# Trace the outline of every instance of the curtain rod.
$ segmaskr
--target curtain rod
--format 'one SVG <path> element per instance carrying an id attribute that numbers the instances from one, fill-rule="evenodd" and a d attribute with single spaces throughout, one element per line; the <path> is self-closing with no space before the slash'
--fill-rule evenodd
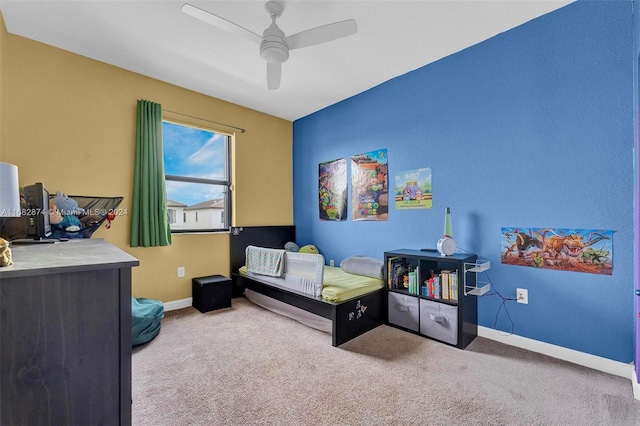
<path id="1" fill-rule="evenodd" d="M 199 120 L 215 124 L 224 126 L 238 130 L 242 133 L 246 133 L 246 129 L 227 124 L 214 121 L 201 118 L 181 113 L 169 110 L 162 110 L 170 113 L 179 115 Z"/>

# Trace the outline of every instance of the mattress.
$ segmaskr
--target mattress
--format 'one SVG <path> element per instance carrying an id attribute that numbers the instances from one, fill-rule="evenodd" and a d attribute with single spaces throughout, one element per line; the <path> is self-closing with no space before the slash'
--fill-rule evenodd
<path id="1" fill-rule="evenodd" d="M 337 303 L 345 301 L 383 288 L 384 284 L 383 280 L 344 272 L 341 268 L 337 267 L 324 266 L 324 278 L 322 292 L 322 298 L 329 301 Z"/>

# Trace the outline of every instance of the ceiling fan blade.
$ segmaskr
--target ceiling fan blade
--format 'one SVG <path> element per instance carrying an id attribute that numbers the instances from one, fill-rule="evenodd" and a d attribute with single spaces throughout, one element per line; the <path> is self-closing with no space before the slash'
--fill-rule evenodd
<path id="1" fill-rule="evenodd" d="M 280 87 L 281 73 L 281 63 L 273 63 L 267 62 L 267 84 L 269 90 L 275 90 Z"/>
<path id="2" fill-rule="evenodd" d="M 354 19 L 350 19 L 318 27 L 297 33 L 287 37 L 285 39 L 289 49 L 297 49 L 323 43 L 351 35 L 357 33 L 357 24 Z"/>
<path id="3" fill-rule="evenodd" d="M 204 22 L 240 36 L 250 41 L 260 44 L 262 41 L 262 37 L 245 28 L 223 18 L 189 4 L 184 4 L 182 7 L 182 12 Z"/>

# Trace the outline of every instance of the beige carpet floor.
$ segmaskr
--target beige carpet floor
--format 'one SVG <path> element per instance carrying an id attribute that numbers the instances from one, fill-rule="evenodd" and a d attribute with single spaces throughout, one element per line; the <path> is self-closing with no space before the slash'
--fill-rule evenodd
<path id="1" fill-rule="evenodd" d="M 160 334 L 152 341 L 133 350 L 133 425 L 528 425 L 640 425 L 640 401 L 634 400 L 630 380 L 611 375 L 479 337 L 463 350 L 387 326 L 381 326 L 337 348 L 332 347 L 329 335 L 263 309 L 242 298 L 234 299 L 232 308 L 202 314 L 191 307 L 166 313 Z"/>

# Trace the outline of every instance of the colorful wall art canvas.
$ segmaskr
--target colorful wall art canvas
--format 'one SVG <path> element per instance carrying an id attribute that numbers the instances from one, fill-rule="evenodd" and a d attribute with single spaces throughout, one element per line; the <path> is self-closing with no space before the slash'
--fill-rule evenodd
<path id="1" fill-rule="evenodd" d="M 613 266 L 612 240 L 613 230 L 538 228 L 520 228 L 506 227 L 501 230 L 502 237 L 501 246 L 501 262 L 504 264 L 599 274 L 611 275 Z"/>
<path id="2" fill-rule="evenodd" d="M 378 150 L 357 155 L 351 157 L 351 198 L 352 220 L 363 220 L 386 221 L 388 218 L 388 190 L 387 167 L 387 149 Z"/>
<path id="3" fill-rule="evenodd" d="M 395 184 L 394 188 L 395 198 L 395 208 L 399 210 L 416 209 L 427 209 L 432 207 L 432 193 L 431 168 L 422 168 L 398 172 L 395 176 Z"/>
<path id="4" fill-rule="evenodd" d="M 319 208 L 320 220 L 335 221 L 342 221 L 346 220 L 347 214 L 347 165 L 346 158 L 335 160 L 319 164 Z"/>

